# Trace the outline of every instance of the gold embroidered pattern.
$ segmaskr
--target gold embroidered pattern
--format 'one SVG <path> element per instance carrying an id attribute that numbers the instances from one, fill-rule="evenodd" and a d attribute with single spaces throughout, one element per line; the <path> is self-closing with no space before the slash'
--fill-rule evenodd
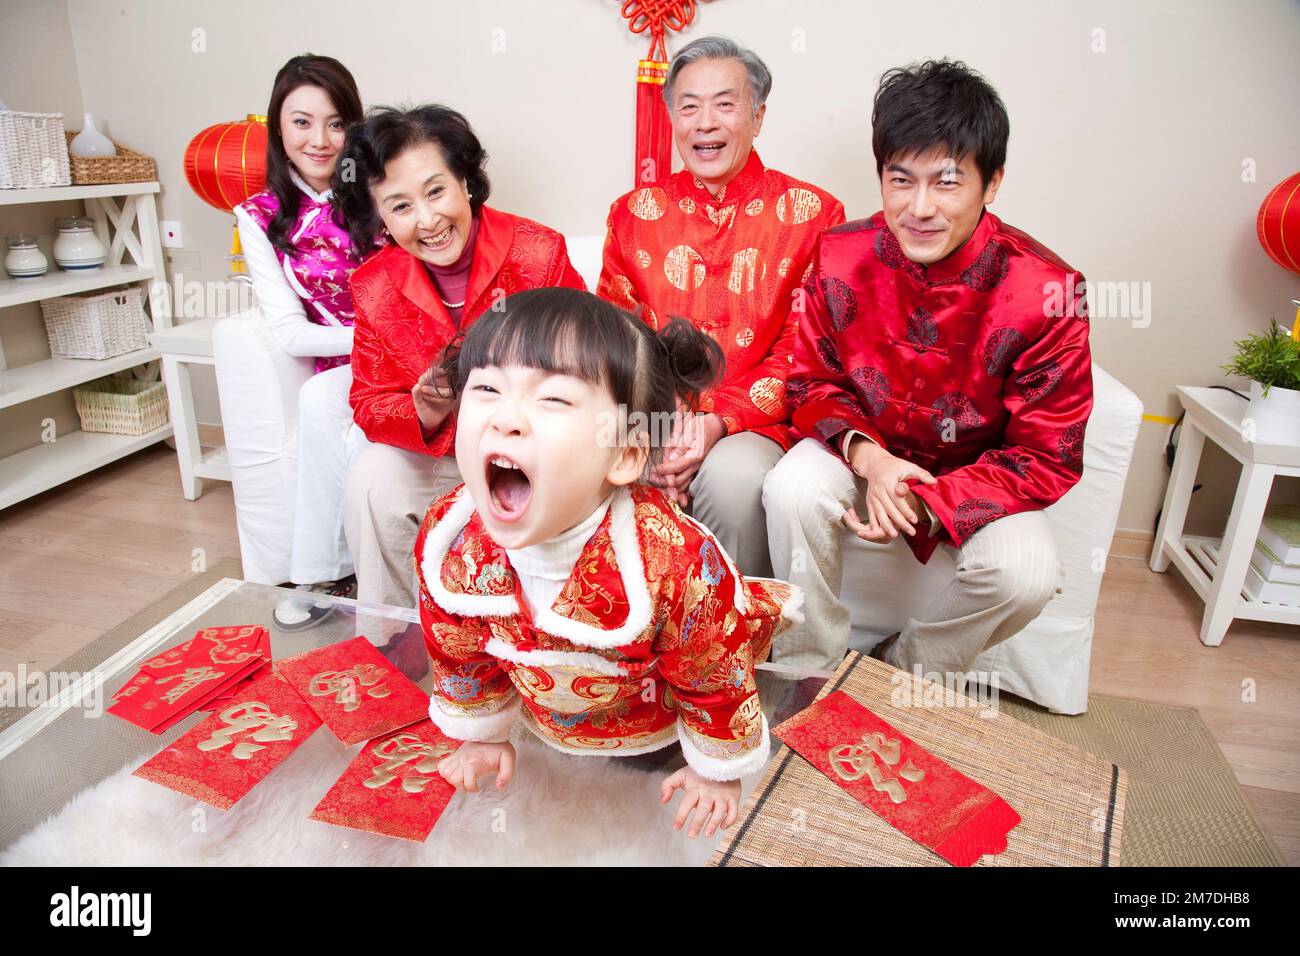
<path id="1" fill-rule="evenodd" d="M 837 775 L 848 781 L 855 781 L 867 776 L 876 790 L 887 794 L 896 805 L 907 800 L 907 793 L 900 779 L 915 783 L 924 779 L 925 772 L 917 768 L 909 760 L 893 773 L 887 773 L 888 769 L 896 767 L 901 760 L 901 741 L 887 737 L 878 731 L 863 736 L 860 742 L 843 744 L 831 749 L 829 755 L 831 765 Z M 884 767 L 876 762 L 876 757 L 883 761 Z"/>
<path id="2" fill-rule="evenodd" d="M 205 752 L 217 750 L 234 743 L 234 734 L 254 731 L 249 739 L 260 743 L 241 742 L 233 746 L 231 753 L 232 758 L 245 760 L 264 748 L 263 743 L 288 741 L 292 739 L 292 733 L 298 726 L 296 720 L 287 715 L 276 716 L 263 701 L 248 701 L 229 707 L 219 715 L 219 719 L 227 725 L 214 731 L 208 739 L 198 743 L 196 748 Z"/>
<path id="3" fill-rule="evenodd" d="M 397 772 L 407 763 L 415 762 L 409 773 L 401 779 L 401 788 L 408 793 L 420 793 L 436 778 L 437 766 L 440 760 L 453 752 L 453 748 L 445 744 L 429 744 L 414 734 L 406 732 L 394 735 L 373 747 L 371 753 L 383 761 L 374 767 L 371 777 L 363 781 L 366 788 L 377 789 L 399 778 Z"/>
<path id="4" fill-rule="evenodd" d="M 181 674 L 173 674 L 158 680 L 157 684 L 162 685 L 178 679 L 182 682 L 166 692 L 161 698 L 169 704 L 173 704 L 198 685 L 202 683 L 225 677 L 225 672 L 207 666 L 197 667 L 188 668 Z"/>
<path id="5" fill-rule="evenodd" d="M 311 695 L 321 697 L 334 697 L 336 703 L 342 705 L 345 712 L 355 711 L 361 705 L 360 692 L 363 688 L 370 698 L 386 698 L 392 691 L 382 683 L 389 670 L 373 664 L 361 663 L 347 670 L 322 672 L 311 677 L 309 687 Z"/>
<path id="6" fill-rule="evenodd" d="M 730 291 L 739 294 L 752 292 L 754 288 L 756 270 L 760 270 L 759 281 L 764 278 L 766 264 L 760 261 L 758 248 L 751 247 L 736 252 L 733 257 L 727 284 Z"/>

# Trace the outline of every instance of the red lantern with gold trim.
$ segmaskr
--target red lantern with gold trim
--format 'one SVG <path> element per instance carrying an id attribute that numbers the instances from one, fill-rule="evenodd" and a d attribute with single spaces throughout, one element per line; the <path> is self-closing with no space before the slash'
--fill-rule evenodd
<path id="1" fill-rule="evenodd" d="M 250 113 L 246 120 L 216 124 L 203 130 L 192 139 L 185 152 L 184 169 L 187 180 L 197 195 L 207 203 L 221 210 L 230 211 L 241 202 L 265 188 L 267 136 L 266 117 Z"/>
<path id="2" fill-rule="evenodd" d="M 1290 271 L 1300 274 L 1300 171 L 1284 180 L 1271 190 L 1260 207 L 1257 220 L 1257 232 L 1261 245 L 1272 260 Z"/>
<path id="3" fill-rule="evenodd" d="M 187 180 L 195 193 L 209 205 L 226 212 L 265 188 L 267 139 L 266 116 L 249 114 L 244 121 L 219 123 L 204 129 L 191 140 L 185 152 L 184 169 Z M 231 248 L 232 272 L 244 273 L 243 259 L 236 228 Z"/>

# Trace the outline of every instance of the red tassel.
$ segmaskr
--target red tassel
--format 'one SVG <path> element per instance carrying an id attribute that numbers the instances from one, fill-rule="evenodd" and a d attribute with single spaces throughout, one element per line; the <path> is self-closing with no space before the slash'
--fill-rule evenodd
<path id="1" fill-rule="evenodd" d="M 671 128 L 666 105 L 663 99 L 663 87 L 669 63 L 653 60 L 641 60 L 638 65 L 637 76 L 636 144 L 634 172 L 635 187 L 650 186 L 670 174 L 671 154 Z"/>
<path id="2" fill-rule="evenodd" d="M 634 185 L 640 187 L 651 185 L 667 177 L 671 171 L 671 128 L 667 108 L 663 98 L 663 89 L 669 65 L 665 37 L 667 30 L 679 32 L 693 21 L 696 0 L 624 0 L 620 12 L 632 34 L 650 33 L 651 42 L 647 57 L 639 62 L 637 74 L 637 112 Z"/>

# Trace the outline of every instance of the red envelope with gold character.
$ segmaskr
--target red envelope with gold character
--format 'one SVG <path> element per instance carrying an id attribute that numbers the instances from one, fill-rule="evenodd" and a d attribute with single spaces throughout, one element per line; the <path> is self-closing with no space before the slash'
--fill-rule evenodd
<path id="1" fill-rule="evenodd" d="M 214 691 L 207 699 L 200 702 L 196 709 L 209 711 L 222 706 L 232 700 L 234 696 L 242 690 L 246 682 L 257 680 L 270 675 L 273 670 L 272 656 L 269 633 L 263 628 L 260 634 L 257 645 L 258 656 L 248 662 L 250 670 L 236 675 Z"/>
<path id="2" fill-rule="evenodd" d="M 369 741 L 316 807 L 310 818 L 332 824 L 418 842 L 425 840 L 456 791 L 437 771 L 438 763 L 459 746 L 461 742 L 446 737 L 426 718 L 417 723 Z"/>
<path id="3" fill-rule="evenodd" d="M 257 666 L 248 674 L 238 676 L 209 699 L 199 704 L 196 709 L 210 711 L 218 708 L 231 701 L 235 695 L 242 690 L 246 682 L 258 680 L 271 675 L 273 671 L 273 665 L 268 651 L 265 662 Z"/>
<path id="4" fill-rule="evenodd" d="M 1022 819 L 1002 798 L 925 750 L 844 692 L 836 691 L 775 727 L 774 734 L 869 809 L 916 842 L 928 848 L 956 866 L 971 866 L 984 854 L 998 854 L 1007 848 L 1007 835 Z"/>
<path id="5" fill-rule="evenodd" d="M 133 774 L 222 809 L 229 809 L 309 737 L 322 722 L 287 683 L 274 674 L 250 684 L 223 709 L 212 714 L 137 769 Z"/>
<path id="6" fill-rule="evenodd" d="M 363 636 L 351 640 L 320 648 L 276 662 L 275 668 L 300 695 L 343 744 L 350 746 L 408 725 L 428 716 L 429 696 L 394 666 Z"/>
<path id="7" fill-rule="evenodd" d="M 269 656 L 269 640 L 264 629 L 257 625 L 206 628 L 182 645 L 168 649 L 142 665 L 138 674 L 114 695 L 115 701 L 108 711 L 154 733 L 160 733 L 188 715 L 223 689 L 232 687 L 259 667 Z"/>

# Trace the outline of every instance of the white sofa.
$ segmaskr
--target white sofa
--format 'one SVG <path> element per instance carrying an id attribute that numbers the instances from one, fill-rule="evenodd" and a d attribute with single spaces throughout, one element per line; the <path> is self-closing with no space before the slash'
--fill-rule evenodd
<path id="1" fill-rule="evenodd" d="M 213 329 L 213 352 L 224 435 L 233 488 L 244 580 L 276 585 L 288 581 L 296 484 L 298 391 L 314 372 L 314 359 L 291 356 L 281 348 L 257 309 L 221 319 Z"/>
<path id="2" fill-rule="evenodd" d="M 1056 532 L 1066 586 L 1027 629 L 978 657 L 974 670 L 997 673 L 998 689 L 1031 699 L 1058 713 L 1077 714 L 1086 709 L 1094 610 L 1142 413 L 1142 404 L 1130 390 L 1094 364 L 1095 405 L 1086 435 L 1083 479 L 1047 513 Z M 312 373 L 311 360 L 289 357 L 279 347 L 255 310 L 222 320 L 215 328 L 213 347 L 228 456 L 231 469 L 245 579 L 277 584 L 288 579 L 295 479 L 297 391 Z M 865 648 L 896 630 L 953 576 L 952 561 L 941 548 L 926 566 L 918 565 L 901 541 L 890 546 L 872 545 L 850 536 L 843 597 L 851 610 L 854 646 Z M 567 237 L 571 261 L 593 291 L 600 271 L 602 236 Z"/>

